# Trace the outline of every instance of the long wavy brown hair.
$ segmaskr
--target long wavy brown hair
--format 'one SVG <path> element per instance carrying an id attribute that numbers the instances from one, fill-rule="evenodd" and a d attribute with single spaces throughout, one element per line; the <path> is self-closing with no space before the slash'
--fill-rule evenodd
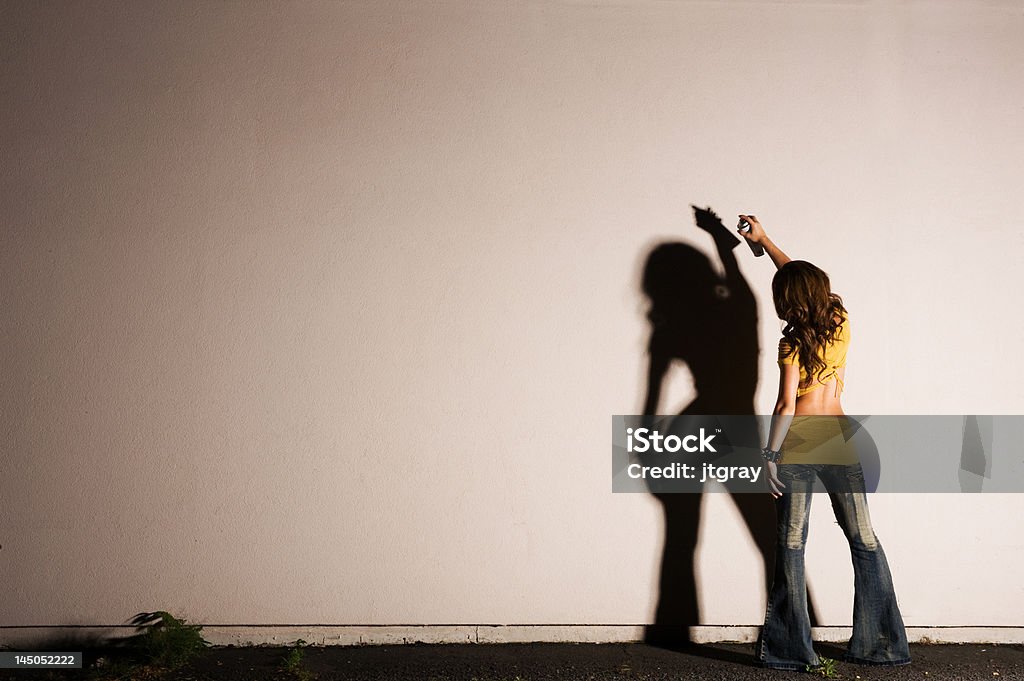
<path id="1" fill-rule="evenodd" d="M 782 337 L 798 352 L 799 363 L 807 373 L 807 382 L 811 382 L 826 367 L 823 357 L 823 348 L 835 339 L 839 329 L 847 319 L 847 312 L 840 296 L 832 292 L 828 275 L 821 269 L 806 261 L 792 260 L 782 266 L 775 274 L 772 284 L 774 303 L 779 318 L 786 322 Z"/>

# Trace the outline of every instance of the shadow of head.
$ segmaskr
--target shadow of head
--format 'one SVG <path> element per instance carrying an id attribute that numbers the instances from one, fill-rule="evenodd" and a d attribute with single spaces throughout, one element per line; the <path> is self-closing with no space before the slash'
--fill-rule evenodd
<path id="1" fill-rule="evenodd" d="M 651 303 L 648 319 L 656 325 L 672 322 L 684 317 L 688 317 L 722 298 L 724 286 L 721 279 L 706 255 L 695 247 L 679 242 L 666 242 L 653 247 L 646 260 L 642 277 L 642 290 Z"/>

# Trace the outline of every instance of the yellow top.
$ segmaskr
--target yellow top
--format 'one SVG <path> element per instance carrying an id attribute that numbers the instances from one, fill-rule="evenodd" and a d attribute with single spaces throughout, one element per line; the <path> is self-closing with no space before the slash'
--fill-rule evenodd
<path id="1" fill-rule="evenodd" d="M 834 378 L 836 382 L 836 390 L 835 394 L 838 398 L 843 386 L 843 381 L 839 378 L 838 370 L 846 365 L 846 358 L 850 340 L 849 318 L 840 325 L 834 340 L 823 348 L 822 357 L 825 363 L 825 367 L 814 380 L 808 380 L 807 370 L 800 365 L 800 382 L 797 389 L 797 397 L 801 396 L 819 388 Z M 779 343 L 778 361 L 779 365 L 792 364 L 799 364 L 799 355 L 784 337 Z"/>

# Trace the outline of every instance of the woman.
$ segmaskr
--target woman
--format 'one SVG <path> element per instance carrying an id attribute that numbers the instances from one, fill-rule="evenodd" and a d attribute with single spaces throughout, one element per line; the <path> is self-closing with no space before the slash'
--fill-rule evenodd
<path id="1" fill-rule="evenodd" d="M 780 384 L 767 445 L 762 451 L 777 512 L 776 559 L 772 586 L 769 591 L 765 622 L 756 646 L 757 662 L 764 667 L 798 670 L 817 667 L 824 663 L 813 649 L 807 609 L 804 558 L 812 490 L 817 476 L 827 489 L 837 521 L 845 533 L 851 549 L 855 580 L 853 632 L 844 660 L 863 664 L 902 665 L 910 663 L 908 643 L 885 554 L 872 528 L 868 511 L 863 471 L 850 442 L 851 429 L 840 404 L 851 325 L 840 297 L 832 292 L 827 274 L 808 262 L 790 260 L 767 236 L 755 216 L 741 215 L 752 227 L 740 235 L 765 249 L 778 269 L 771 284 L 776 312 L 786 324 L 779 346 Z"/>

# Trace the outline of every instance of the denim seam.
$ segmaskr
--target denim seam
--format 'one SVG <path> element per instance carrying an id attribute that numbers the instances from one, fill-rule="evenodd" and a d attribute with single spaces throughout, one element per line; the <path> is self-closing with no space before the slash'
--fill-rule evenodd
<path id="1" fill-rule="evenodd" d="M 766 608 L 765 618 L 760 637 L 758 648 L 758 654 L 759 660 L 764 661 L 766 656 L 765 650 L 766 646 L 764 639 L 764 634 L 768 627 L 768 624 L 772 608 L 772 603 L 770 595 L 771 591 L 769 588 L 769 596 Z"/>

